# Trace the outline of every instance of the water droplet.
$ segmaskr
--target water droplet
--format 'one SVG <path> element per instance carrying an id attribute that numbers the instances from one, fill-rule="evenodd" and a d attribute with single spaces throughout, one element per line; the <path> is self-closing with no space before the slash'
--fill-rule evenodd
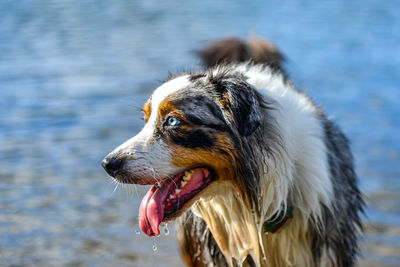
<path id="1" fill-rule="evenodd" d="M 157 249 L 156 240 L 154 236 L 153 238 L 153 244 L 152 249 L 153 251 L 157 251 Z"/>
<path id="2" fill-rule="evenodd" d="M 266 261 L 266 257 L 264 255 L 263 260 Z"/>
<path id="3" fill-rule="evenodd" d="M 169 233 L 168 225 L 166 223 L 164 226 L 164 233 L 165 235 L 169 235 L 170 231 Z"/>
<path id="4" fill-rule="evenodd" d="M 140 230 L 137 229 L 136 232 L 137 235 L 140 235 Z"/>
<path id="5" fill-rule="evenodd" d="M 159 187 L 160 186 L 160 182 L 156 182 L 156 186 Z"/>

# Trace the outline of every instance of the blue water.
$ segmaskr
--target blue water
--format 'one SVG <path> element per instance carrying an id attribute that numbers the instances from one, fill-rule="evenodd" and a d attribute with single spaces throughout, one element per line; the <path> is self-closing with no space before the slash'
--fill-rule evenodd
<path id="1" fill-rule="evenodd" d="M 0 4 L 0 265 L 90 265 L 175 266 L 182 265 L 173 235 L 157 238 L 158 251 L 152 252 L 152 239 L 136 234 L 138 205 L 144 188 L 116 187 L 107 178 L 100 166 L 101 158 L 116 146 L 136 133 L 143 124 L 139 110 L 153 89 L 171 72 L 194 69 L 200 64 L 194 53 L 210 40 L 233 35 L 245 38 L 252 33 L 272 41 L 287 57 L 286 68 L 293 82 L 313 98 L 344 131 L 351 140 L 361 187 L 365 193 L 368 206 L 366 219 L 367 230 L 363 239 L 360 266 L 396 266 L 400 265 L 400 135 L 400 2 L 395 0 L 313 1 L 145 1 L 60 0 L 56 1 L 2 0 Z"/>

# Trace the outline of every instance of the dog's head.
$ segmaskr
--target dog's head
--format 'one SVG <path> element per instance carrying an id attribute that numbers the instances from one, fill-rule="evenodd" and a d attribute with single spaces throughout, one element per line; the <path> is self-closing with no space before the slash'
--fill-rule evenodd
<path id="1" fill-rule="evenodd" d="M 153 185 L 142 200 L 139 211 L 139 226 L 148 236 L 159 235 L 159 224 L 163 221 L 168 221 L 179 215 L 196 201 L 206 189 L 219 181 L 230 181 L 237 187 L 239 193 L 246 185 L 246 181 L 237 178 L 237 174 L 247 168 L 245 160 L 239 151 L 243 140 L 252 135 L 260 125 L 260 97 L 256 92 L 244 79 L 240 74 L 221 71 L 216 71 L 207 73 L 187 74 L 171 79 L 156 89 L 143 108 L 145 126 L 136 136 L 119 146 L 104 159 L 102 165 L 110 175 L 119 182 L 130 184 L 146 184 Z"/>

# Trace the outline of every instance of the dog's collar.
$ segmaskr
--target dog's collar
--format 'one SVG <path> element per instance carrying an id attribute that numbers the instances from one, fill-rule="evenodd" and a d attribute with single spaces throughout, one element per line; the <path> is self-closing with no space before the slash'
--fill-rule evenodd
<path id="1" fill-rule="evenodd" d="M 287 206 L 286 209 L 281 211 L 278 216 L 272 216 L 277 218 L 274 220 L 265 222 L 264 227 L 264 232 L 265 234 L 270 233 L 268 232 L 274 233 L 282 226 L 285 224 L 288 219 L 293 217 L 292 213 L 293 207 L 291 206 Z"/>

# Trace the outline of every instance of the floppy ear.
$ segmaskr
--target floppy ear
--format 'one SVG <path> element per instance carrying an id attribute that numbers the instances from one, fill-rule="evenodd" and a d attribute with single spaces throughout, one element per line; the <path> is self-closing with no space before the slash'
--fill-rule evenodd
<path id="1" fill-rule="evenodd" d="M 239 78 L 229 78 L 223 79 L 214 82 L 219 97 L 219 101 L 224 111 L 229 110 L 237 127 L 238 132 L 243 136 L 249 136 L 258 128 L 261 122 L 260 109 L 260 104 L 255 90 L 247 83 Z"/>

